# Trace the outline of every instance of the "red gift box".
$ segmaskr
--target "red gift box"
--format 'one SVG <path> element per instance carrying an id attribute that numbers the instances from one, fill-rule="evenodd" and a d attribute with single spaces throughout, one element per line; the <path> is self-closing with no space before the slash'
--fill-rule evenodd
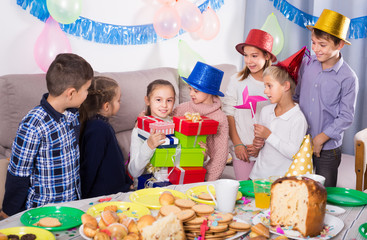
<path id="1" fill-rule="evenodd" d="M 187 136 L 204 135 L 216 134 L 218 128 L 219 122 L 214 120 L 207 117 L 202 117 L 201 116 L 202 120 L 197 122 L 193 122 L 192 120 L 188 120 L 185 116 L 176 116 L 178 117 L 173 117 L 173 120 L 175 124 L 175 131 L 179 132 Z"/>
<path id="2" fill-rule="evenodd" d="M 176 185 L 179 184 L 186 184 L 191 183 L 204 182 L 205 179 L 206 169 L 202 167 L 173 167 L 175 168 L 169 167 L 168 170 L 169 174 L 168 178 L 171 183 Z"/>
<path id="3" fill-rule="evenodd" d="M 148 132 L 149 134 L 150 132 L 150 123 L 160 122 L 164 122 L 164 121 L 156 117 L 152 116 L 142 116 L 137 118 L 138 124 L 138 128 L 139 128 Z"/>

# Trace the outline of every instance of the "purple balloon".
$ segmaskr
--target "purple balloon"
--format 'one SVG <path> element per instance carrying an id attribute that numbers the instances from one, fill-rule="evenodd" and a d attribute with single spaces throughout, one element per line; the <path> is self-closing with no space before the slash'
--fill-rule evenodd
<path id="1" fill-rule="evenodd" d="M 71 46 L 69 41 L 65 34 L 61 29 L 58 22 L 57 22 L 51 17 L 49 17 L 46 22 L 44 27 L 40 35 L 37 39 L 34 48 L 34 57 L 37 64 L 41 69 L 42 71 L 47 72 L 50 65 L 57 55 L 61 53 L 71 53 Z"/>

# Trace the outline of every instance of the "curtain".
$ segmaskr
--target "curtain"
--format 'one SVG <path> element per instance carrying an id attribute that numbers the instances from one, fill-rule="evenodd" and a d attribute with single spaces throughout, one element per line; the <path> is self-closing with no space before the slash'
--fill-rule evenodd
<path id="1" fill-rule="evenodd" d="M 296 24 L 294 20 L 292 21 L 289 14 L 283 15 L 284 7 L 289 4 L 302 11 L 313 16 L 319 17 L 324 8 L 341 13 L 351 19 L 363 17 L 367 16 L 367 1 L 361 0 L 345 1 L 347 0 L 288 0 L 284 1 L 280 0 L 246 0 L 245 16 L 245 33 L 244 40 L 251 29 L 255 28 L 260 29 L 263 25 L 268 15 L 274 12 L 284 35 L 284 46 L 282 50 L 277 56 L 278 60 L 283 60 L 300 49 L 305 46 L 314 54 L 311 50 L 311 32 L 307 29 Z M 352 45 L 345 45 L 341 51 L 344 59 L 357 74 L 359 81 L 359 90 L 358 94 L 354 121 L 351 127 L 345 131 L 342 149 L 343 153 L 354 155 L 354 135 L 359 131 L 367 127 L 367 108 L 362 106 L 367 106 L 366 82 L 367 70 L 367 37 L 355 39 L 348 38 Z M 364 35 L 366 35 L 367 26 L 364 24 Z"/>

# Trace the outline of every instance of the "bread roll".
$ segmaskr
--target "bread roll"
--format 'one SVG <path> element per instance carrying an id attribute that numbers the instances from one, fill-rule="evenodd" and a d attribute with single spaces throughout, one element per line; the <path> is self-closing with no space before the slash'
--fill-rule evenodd
<path id="1" fill-rule="evenodd" d="M 175 198 L 171 192 L 167 191 L 166 191 L 162 193 L 159 198 L 159 201 L 162 206 L 171 205 L 173 205 L 175 201 Z"/>
<path id="2" fill-rule="evenodd" d="M 137 227 L 139 231 L 140 231 L 147 226 L 152 225 L 156 220 L 156 218 L 151 215 L 145 215 L 141 217 L 140 218 L 137 223 Z"/>
<path id="3" fill-rule="evenodd" d="M 326 207 L 327 193 L 323 185 L 309 178 L 303 177 L 286 177 L 278 179 L 271 186 L 270 221 L 271 226 L 278 226 L 293 227 L 293 230 L 297 230 L 305 237 L 309 236 L 312 237 L 319 235 L 322 230 L 323 230 Z"/>

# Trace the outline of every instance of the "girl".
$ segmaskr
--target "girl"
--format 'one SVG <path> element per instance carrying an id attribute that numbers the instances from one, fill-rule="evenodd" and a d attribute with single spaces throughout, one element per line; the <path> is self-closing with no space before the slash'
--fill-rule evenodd
<path id="1" fill-rule="evenodd" d="M 115 135 L 115 131 L 109 123 L 108 119 L 116 114 L 120 108 L 121 89 L 115 80 L 105 77 L 94 77 L 88 92 L 88 96 L 84 103 L 80 106 L 81 132 L 81 142 L 80 146 L 81 162 L 81 167 L 80 171 L 82 192 L 82 197 L 87 198 L 116 193 L 129 191 L 133 181 L 128 176 L 124 164 L 124 159 L 122 153 Z"/>
<path id="2" fill-rule="evenodd" d="M 254 139 L 253 130 L 253 125 L 254 121 L 251 113 L 251 109 L 237 109 L 233 106 L 244 104 L 242 94 L 245 88 L 248 88 L 249 95 L 259 95 L 265 97 L 263 80 L 262 75 L 264 70 L 276 61 L 276 57 L 271 53 L 273 43 L 273 39 L 271 35 L 261 30 L 255 29 L 251 29 L 245 42 L 237 45 L 236 50 L 244 56 L 245 66 L 242 71 L 232 77 L 227 89 L 223 109 L 228 118 L 229 126 L 230 146 L 229 150 L 233 158 L 233 163 L 235 175 L 237 180 L 247 180 L 259 152 L 259 148 L 254 147 L 253 143 Z M 257 102 L 257 120 L 262 107 L 270 103 L 267 101 Z"/>
<path id="3" fill-rule="evenodd" d="M 155 80 L 148 85 L 147 89 L 147 93 L 144 100 L 147 107 L 145 113 L 146 117 L 151 115 L 157 117 L 165 121 L 173 122 L 170 116 L 172 112 L 175 101 L 175 97 L 176 95 L 174 87 L 169 81 L 163 80 Z M 145 141 L 138 137 L 138 133 L 137 128 L 134 128 L 132 132 L 131 138 L 130 157 L 130 161 L 128 165 L 128 170 L 132 177 L 137 178 L 142 175 L 145 171 L 146 166 L 150 163 L 150 160 L 154 153 L 156 148 L 161 144 L 163 139 L 167 136 L 163 133 L 152 131 L 148 139 Z"/>
<path id="4" fill-rule="evenodd" d="M 292 98 L 297 80 L 298 70 L 304 54 L 305 48 L 284 61 L 279 63 L 275 66 L 268 67 L 263 74 L 263 78 L 265 86 L 265 93 L 269 99 L 271 104 L 264 107 L 261 112 L 260 117 L 259 124 L 255 124 L 255 129 L 254 133 L 256 137 L 264 139 L 266 143 L 261 150 L 250 175 L 250 179 L 263 178 L 268 178 L 271 176 L 283 176 L 288 170 L 292 162 L 293 155 L 297 153 L 307 130 L 307 122 L 298 104 L 295 103 Z"/>
<path id="5" fill-rule="evenodd" d="M 217 180 L 221 176 L 226 164 L 228 153 L 228 122 L 226 116 L 221 109 L 221 102 L 218 96 L 224 96 L 224 94 L 219 91 L 221 82 L 223 77 L 223 72 L 220 70 L 200 62 L 198 61 L 188 79 L 183 78 L 189 85 L 191 101 L 180 104 L 174 111 L 174 115 L 178 116 L 182 116 L 187 112 L 198 113 L 202 116 L 206 116 L 219 122 L 217 134 L 213 135 L 208 135 L 206 144 L 207 148 L 206 154 L 210 159 L 205 167 L 207 171 L 206 178 L 207 181 L 212 181 Z M 199 143 L 203 147 L 205 147 L 203 143 Z"/>

